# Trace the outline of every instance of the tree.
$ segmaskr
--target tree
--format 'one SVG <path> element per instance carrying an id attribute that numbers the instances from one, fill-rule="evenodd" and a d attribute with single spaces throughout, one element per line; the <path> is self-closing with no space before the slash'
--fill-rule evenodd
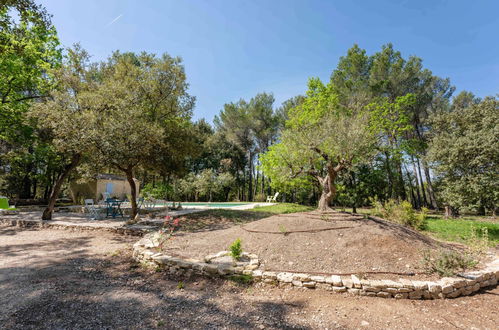
<path id="1" fill-rule="evenodd" d="M 1 159 L 14 166 L 7 166 L 9 174 L 8 181 L 12 182 L 11 188 L 17 188 L 18 195 L 22 198 L 30 198 L 36 189 L 36 183 L 32 191 L 33 181 L 42 169 L 37 167 L 36 160 L 50 156 L 44 145 L 40 145 L 33 134 L 35 128 L 26 119 L 25 115 L 33 101 L 41 101 L 53 87 L 54 81 L 51 71 L 61 63 L 61 52 L 55 29 L 50 21 L 50 17 L 42 6 L 36 5 L 32 0 L 5 0 L 0 6 L 0 141 Z M 48 163 L 51 159 L 45 158 L 41 163 Z"/>
<path id="2" fill-rule="evenodd" d="M 93 132 L 95 151 L 94 157 L 97 163 L 109 165 L 124 173 L 131 187 L 132 219 L 137 213 L 137 189 L 134 179 L 134 174 L 139 167 L 159 167 L 166 156 L 178 157 L 184 149 L 180 140 L 171 137 L 177 134 L 181 135 L 192 127 L 190 120 L 195 99 L 187 93 L 188 86 L 181 59 L 164 54 L 160 57 L 145 53 L 138 54 L 115 52 L 107 62 L 101 64 L 100 74 L 102 82 L 95 99 L 96 113 L 93 122 Z"/>
<path id="3" fill-rule="evenodd" d="M 484 213 L 485 209 L 496 213 L 499 197 L 499 175 L 498 171 L 499 161 L 499 99 L 495 97 L 489 97 L 478 103 L 476 99 L 468 95 L 462 94 L 454 100 L 454 111 L 441 113 L 433 116 L 432 121 L 433 135 L 431 139 L 428 157 L 433 162 L 435 170 L 440 180 L 440 194 L 447 207 L 447 215 L 456 215 L 460 208 L 467 207 L 475 209 L 480 213 Z M 464 97 L 469 101 L 463 103 Z"/>
<path id="4" fill-rule="evenodd" d="M 341 171 L 370 158 L 373 153 L 373 146 L 375 142 L 375 137 L 369 125 L 369 115 L 367 111 L 355 108 L 345 109 L 339 105 L 338 96 L 334 93 L 332 84 L 325 85 L 318 79 L 311 79 L 305 100 L 301 105 L 291 110 L 290 117 L 282 134 L 280 142 L 270 147 L 269 151 L 262 157 L 264 171 L 272 180 L 274 186 L 287 186 L 312 180 L 320 187 L 321 193 L 318 209 L 324 211 L 329 210 L 330 202 L 336 194 L 335 181 Z"/>
<path id="5" fill-rule="evenodd" d="M 247 199 L 251 201 L 253 198 L 253 164 L 257 146 L 255 140 L 255 134 L 252 125 L 252 118 L 249 105 L 246 101 L 240 100 L 239 102 L 226 104 L 225 103 L 224 108 L 214 120 L 215 126 L 224 136 L 227 140 L 247 156 L 248 174 L 248 188 Z"/>
<path id="6" fill-rule="evenodd" d="M 58 156 L 59 171 L 52 187 L 47 208 L 43 211 L 42 220 L 51 220 L 54 207 L 61 190 L 64 181 L 75 168 L 79 165 L 86 153 L 90 151 L 92 146 L 91 125 L 94 113 L 94 98 L 98 85 L 94 77 L 95 69 L 89 65 L 89 55 L 77 45 L 72 49 L 68 49 L 68 55 L 62 67 L 54 71 L 54 76 L 58 83 L 57 87 L 51 91 L 48 98 L 43 102 L 36 103 L 30 111 L 30 117 L 36 121 L 37 133 L 40 139 L 46 139 L 54 149 Z"/>

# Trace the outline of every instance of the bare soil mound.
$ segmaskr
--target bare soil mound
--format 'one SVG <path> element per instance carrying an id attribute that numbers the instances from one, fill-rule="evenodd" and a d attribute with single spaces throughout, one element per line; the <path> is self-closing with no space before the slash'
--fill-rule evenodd
<path id="1" fill-rule="evenodd" d="M 401 225 L 382 220 L 373 220 L 338 212 L 332 212 L 325 215 L 314 212 L 306 212 L 273 216 L 241 225 L 236 225 L 229 228 L 188 233 L 180 231 L 174 238 L 165 244 L 164 252 L 177 256 L 201 259 L 208 254 L 228 249 L 229 245 L 237 238 L 241 238 L 244 251 L 257 254 L 261 259 L 261 269 L 278 271 L 338 273 L 363 273 L 374 272 L 421 273 L 421 254 L 423 250 L 445 247 L 443 243 L 434 240 L 416 231 Z"/>

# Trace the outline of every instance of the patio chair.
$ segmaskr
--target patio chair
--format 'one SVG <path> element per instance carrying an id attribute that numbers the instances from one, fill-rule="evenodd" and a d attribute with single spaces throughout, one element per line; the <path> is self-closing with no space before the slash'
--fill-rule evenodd
<path id="1" fill-rule="evenodd" d="M 103 201 L 106 201 L 111 198 L 111 196 L 109 192 L 104 192 L 102 193 L 103 199 Z"/>
<path id="2" fill-rule="evenodd" d="M 17 209 L 13 206 L 10 206 L 9 203 L 8 198 L 3 196 L 0 196 L 0 212 L 3 214 L 13 214 L 17 213 Z"/>
<path id="3" fill-rule="evenodd" d="M 277 197 L 279 196 L 279 192 L 276 192 L 274 196 L 267 196 L 267 198 L 266 202 L 269 203 L 273 202 L 277 202 Z"/>
<path id="4" fill-rule="evenodd" d="M 91 220 L 101 220 L 102 218 L 101 211 L 103 210 L 95 206 L 94 201 L 93 199 L 85 199 L 85 210 L 89 215 Z"/>

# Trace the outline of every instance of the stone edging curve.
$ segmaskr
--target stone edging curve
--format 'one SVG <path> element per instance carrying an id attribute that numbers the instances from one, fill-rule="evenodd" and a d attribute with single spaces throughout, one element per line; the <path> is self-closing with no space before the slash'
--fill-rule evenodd
<path id="1" fill-rule="evenodd" d="M 355 275 L 346 276 L 342 275 L 319 276 L 303 273 L 277 272 L 260 270 L 258 258 L 255 254 L 245 254 L 251 260 L 246 263 L 220 264 L 211 263 L 211 259 L 228 255 L 227 250 L 205 257 L 205 260 L 185 259 L 167 255 L 156 251 L 160 243 L 160 238 L 155 232 L 147 235 L 133 245 L 133 257 L 136 261 L 161 268 L 168 273 L 174 275 L 190 275 L 194 274 L 211 277 L 225 277 L 233 275 L 251 275 L 255 281 L 273 285 L 323 289 L 340 293 L 349 293 L 355 295 L 402 299 L 446 299 L 469 295 L 480 290 L 481 288 L 497 286 L 499 279 L 499 258 L 489 263 L 485 269 L 461 274 L 457 277 L 446 277 L 436 281 L 418 281 L 401 278 L 397 281 L 389 280 L 364 280 Z"/>

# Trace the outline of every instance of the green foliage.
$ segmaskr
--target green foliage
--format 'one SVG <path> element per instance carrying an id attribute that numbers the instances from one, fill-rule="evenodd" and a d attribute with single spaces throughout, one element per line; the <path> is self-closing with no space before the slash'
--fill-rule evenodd
<path id="1" fill-rule="evenodd" d="M 307 95 L 300 105 L 290 110 L 289 117 L 279 143 L 270 147 L 268 152 L 261 157 L 262 167 L 266 175 L 270 177 L 274 187 L 281 190 L 289 191 L 298 186 L 310 185 L 320 180 L 321 174 L 338 166 L 338 170 L 369 159 L 374 150 L 375 138 L 368 126 L 369 114 L 361 109 L 353 108 L 346 110 L 339 106 L 337 97 L 333 92 L 333 88 L 331 84 L 324 85 L 318 78 L 309 80 Z"/>
<path id="2" fill-rule="evenodd" d="M 385 219 L 399 223 L 404 225 L 409 226 L 415 229 L 421 230 L 425 229 L 426 225 L 427 213 L 427 208 L 417 215 L 416 211 L 412 207 L 411 203 L 407 201 L 403 201 L 400 203 L 398 203 L 394 200 L 390 200 L 382 204 L 379 200 L 374 200 L 373 203 L 374 210 L 373 214 L 377 216 L 383 217 Z"/>
<path id="3" fill-rule="evenodd" d="M 432 274 L 437 274 L 442 277 L 449 277 L 457 275 L 458 273 L 475 267 L 478 263 L 474 255 L 468 253 L 464 253 L 460 251 L 448 250 L 442 250 L 437 253 L 430 251 L 423 251 L 423 266 L 427 273 Z"/>
<path id="4" fill-rule="evenodd" d="M 237 275 L 233 275 L 229 276 L 229 280 L 234 282 L 238 284 L 239 285 L 248 285 L 252 283 L 253 283 L 254 279 L 252 275 L 249 275 L 239 274 Z"/>
<path id="5" fill-rule="evenodd" d="M 230 254 L 234 260 L 240 260 L 242 252 L 243 252 L 242 249 L 241 240 L 238 238 L 229 246 Z"/>
<path id="6" fill-rule="evenodd" d="M 177 284 L 177 289 L 182 290 L 185 288 L 185 285 L 183 281 L 179 281 Z"/>
<path id="7" fill-rule="evenodd" d="M 0 175 L 6 172 L 6 185 L 1 187 L 5 193 L 11 196 L 15 194 L 23 198 L 32 197 L 32 183 L 47 184 L 47 177 L 56 175 L 58 168 L 52 167 L 53 153 L 43 151 L 47 149 L 47 142 L 36 136 L 36 125 L 26 117 L 26 113 L 34 102 L 42 100 L 56 83 L 53 76 L 53 69 L 59 66 L 61 62 L 61 52 L 56 32 L 45 9 L 31 0 L 5 0 L 0 7 L 0 143 L 2 150 L 0 157 Z"/>
<path id="8" fill-rule="evenodd" d="M 278 226 L 279 232 L 280 232 L 286 235 L 288 232 L 287 228 L 282 224 L 279 224 L 279 228 Z"/>
<path id="9" fill-rule="evenodd" d="M 199 174 L 191 173 L 179 181 L 179 187 L 181 192 L 188 200 L 191 199 L 197 200 L 202 199 L 209 201 L 218 200 L 226 200 L 227 196 L 235 182 L 235 179 L 231 173 L 227 172 L 218 173 L 212 169 L 204 169 Z"/>
<path id="10" fill-rule="evenodd" d="M 162 199 L 167 200 L 169 195 L 173 192 L 173 189 L 171 185 L 160 183 L 156 183 L 154 186 L 152 183 L 148 183 L 141 188 L 141 193 L 144 197 L 149 198 L 158 199 Z"/>
<path id="11" fill-rule="evenodd" d="M 492 97 L 487 98 L 478 103 L 474 100 L 464 101 L 464 96 L 457 101 L 455 111 L 435 115 L 432 122 L 434 131 L 429 150 L 429 159 L 434 162 L 436 172 L 439 179 L 439 190 L 440 196 L 444 203 L 455 208 L 471 207 L 478 211 L 485 208 L 493 212 L 499 202 L 499 181 L 497 173 L 499 154 L 499 99 Z"/>

